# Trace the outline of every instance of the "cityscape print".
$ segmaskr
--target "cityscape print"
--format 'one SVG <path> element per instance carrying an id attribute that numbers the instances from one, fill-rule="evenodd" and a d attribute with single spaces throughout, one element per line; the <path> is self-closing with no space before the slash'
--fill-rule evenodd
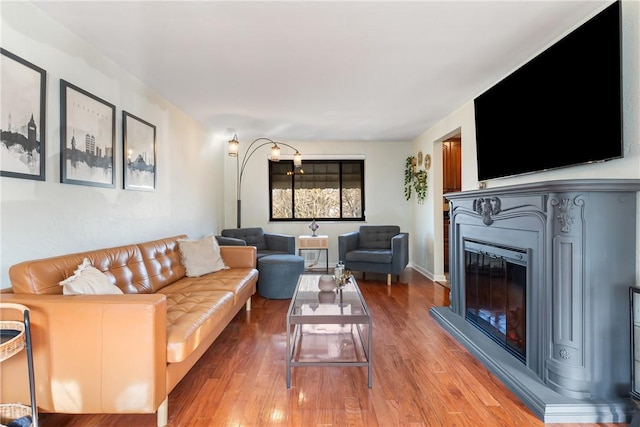
<path id="1" fill-rule="evenodd" d="M 148 122 L 123 110 L 124 166 L 125 164 L 124 181 L 124 189 L 135 190 L 151 191 L 155 190 L 156 170 L 156 127 Z"/>
<path id="2" fill-rule="evenodd" d="M 115 187 L 114 170 L 115 128 L 115 107 L 74 86 L 67 82 L 61 80 L 61 109 L 64 113 L 61 117 L 61 139 L 64 143 L 61 156 L 62 182 L 67 183 L 111 187 Z"/>
<path id="3" fill-rule="evenodd" d="M 0 170 L 2 176 L 40 180 L 45 180 L 45 145 L 44 130 L 46 71 L 1 48 L 0 79 L 0 110 L 3 114 L 0 118 Z"/>

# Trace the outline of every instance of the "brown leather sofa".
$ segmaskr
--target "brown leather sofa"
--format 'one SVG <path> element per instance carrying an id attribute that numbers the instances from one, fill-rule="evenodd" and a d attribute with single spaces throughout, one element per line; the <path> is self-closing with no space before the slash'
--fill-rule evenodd
<path id="1" fill-rule="evenodd" d="M 89 413 L 157 413 L 158 426 L 166 426 L 168 419 L 168 395 L 242 308 L 250 310 L 251 296 L 257 291 L 256 248 L 252 246 L 220 246 L 221 254 L 228 269 L 198 277 L 186 277 L 177 242 L 183 235 L 148 242 L 24 262 L 10 267 L 12 293 L 0 294 L 3 302 L 21 303 L 30 308 L 37 401 L 39 412 L 80 414 Z M 57 284 L 71 275 L 86 256 L 94 266 L 109 276 L 122 291 L 124 295 L 62 295 L 62 287 Z M 13 357 L 0 364 L 1 387 L 0 394 L 3 402 L 30 402 L 25 357 Z"/>

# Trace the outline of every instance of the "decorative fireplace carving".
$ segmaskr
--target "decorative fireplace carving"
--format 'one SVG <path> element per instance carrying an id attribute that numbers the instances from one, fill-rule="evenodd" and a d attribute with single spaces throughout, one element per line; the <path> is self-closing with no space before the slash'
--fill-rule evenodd
<path id="1" fill-rule="evenodd" d="M 635 282 L 637 194 L 640 190 L 640 180 L 564 180 L 447 194 L 450 204 L 450 265 L 451 307 L 433 307 L 431 314 L 484 363 L 545 422 L 626 422 L 633 410 L 630 394 L 629 330 L 626 307 L 628 286 Z M 464 245 L 469 240 L 510 248 L 520 248 L 530 254 L 527 271 L 526 320 L 526 363 L 513 363 L 514 356 L 487 339 L 465 320 L 465 290 Z"/>
<path id="2" fill-rule="evenodd" d="M 567 233 L 571 231 L 571 227 L 574 221 L 574 217 L 572 213 L 574 206 L 582 205 L 583 201 L 582 200 L 576 201 L 571 201 L 568 197 L 564 197 L 559 201 L 556 199 L 551 200 L 551 205 L 555 207 L 558 213 L 557 212 L 556 218 L 559 222 L 561 226 L 561 231 Z"/>
<path id="3" fill-rule="evenodd" d="M 495 197 L 488 197 L 486 198 L 478 198 L 473 201 L 473 210 L 482 216 L 483 223 L 486 225 L 491 225 L 493 222 L 492 216 L 497 215 L 501 212 L 501 203 L 499 198 Z"/>

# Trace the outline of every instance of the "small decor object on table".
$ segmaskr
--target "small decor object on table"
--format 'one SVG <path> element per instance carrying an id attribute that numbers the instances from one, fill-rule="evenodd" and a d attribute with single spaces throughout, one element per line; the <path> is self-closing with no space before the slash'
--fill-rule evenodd
<path id="1" fill-rule="evenodd" d="M 353 276 L 351 271 L 349 270 L 342 270 L 342 272 L 340 276 L 339 277 L 335 277 L 335 281 L 337 286 L 336 288 L 336 292 L 338 292 L 342 290 L 345 286 L 350 281 Z"/>
<path id="2" fill-rule="evenodd" d="M 316 232 L 318 228 L 319 230 L 319 226 L 315 220 L 314 218 L 311 223 L 310 223 L 308 227 L 311 229 L 312 233 L 312 237 L 317 237 L 317 236 Z"/>
<path id="3" fill-rule="evenodd" d="M 321 275 L 318 281 L 318 288 L 322 291 L 326 292 L 329 291 L 333 291 L 336 287 L 336 281 L 332 275 Z"/>
<path id="4" fill-rule="evenodd" d="M 337 280 L 342 277 L 345 268 L 342 261 L 339 261 L 334 269 L 334 278 Z"/>

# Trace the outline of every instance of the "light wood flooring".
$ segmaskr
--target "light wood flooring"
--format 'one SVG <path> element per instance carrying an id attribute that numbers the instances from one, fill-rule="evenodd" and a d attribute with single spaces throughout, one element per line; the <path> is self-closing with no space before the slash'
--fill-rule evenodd
<path id="1" fill-rule="evenodd" d="M 437 427 L 550 426 L 559 427 L 596 426 L 613 427 L 627 424 L 544 424 L 477 360 L 430 317 L 429 307 L 448 305 L 448 290 L 408 268 L 399 282 L 387 287 L 384 276 L 367 275 L 367 280 L 357 280 L 373 316 L 374 353 L 373 364 L 373 388 L 367 388 L 367 369 L 359 367 L 309 367 L 293 369 L 291 390 L 286 388 L 285 371 L 285 318 L 290 300 L 266 300 L 255 294 L 251 312 L 241 311 L 200 360 L 169 396 L 169 427 L 203 426 L 308 426 Z M 84 415 L 40 414 L 40 427 L 90 426 L 151 427 L 156 425 L 156 416 L 152 414 L 124 415 Z"/>

